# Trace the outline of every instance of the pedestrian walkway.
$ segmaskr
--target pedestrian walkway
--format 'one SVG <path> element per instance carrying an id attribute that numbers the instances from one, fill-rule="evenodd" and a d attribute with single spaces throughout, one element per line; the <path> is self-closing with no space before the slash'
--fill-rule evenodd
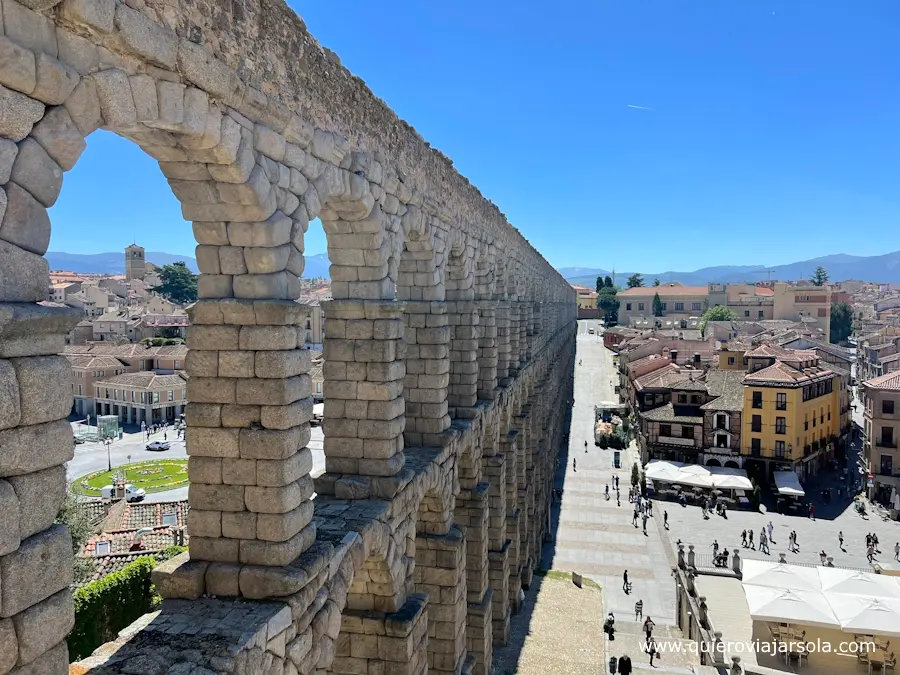
<path id="1" fill-rule="evenodd" d="M 633 505 L 627 501 L 632 465 L 638 458 L 636 448 L 622 451 L 621 469 L 613 469 L 613 450 L 600 450 L 593 443 L 594 403 L 614 398 L 613 382 L 616 377 L 610 352 L 603 347 L 601 336 L 578 334 L 577 357 L 583 365 L 576 366 L 575 393 L 568 456 L 562 456 L 555 487 L 562 489 L 562 503 L 555 504 L 552 512 L 554 541 L 544 546 L 542 568 L 579 572 L 604 587 L 605 609 L 624 619 L 633 614 L 635 601 L 643 600 L 644 611 L 660 626 L 675 624 L 675 588 L 669 560 L 656 520 L 662 518 L 662 510 L 657 503 L 644 535 L 640 521 L 637 528 L 632 523 Z M 613 479 L 617 475 L 619 479 L 621 505 L 617 506 Z M 629 594 L 623 588 L 623 572 L 627 569 L 632 588 Z M 603 494 L 608 484 L 611 492 L 609 501 Z"/>

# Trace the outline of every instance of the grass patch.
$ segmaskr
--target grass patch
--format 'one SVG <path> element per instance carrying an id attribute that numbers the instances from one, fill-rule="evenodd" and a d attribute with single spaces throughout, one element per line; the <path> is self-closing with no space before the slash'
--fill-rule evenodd
<path id="1" fill-rule="evenodd" d="M 149 493 L 166 491 L 182 487 L 188 484 L 187 459 L 162 459 L 134 463 L 120 466 L 110 471 L 95 472 L 78 478 L 72 482 L 71 487 L 75 493 L 92 497 L 100 497 L 102 487 L 112 484 L 115 474 L 124 471 L 126 483 L 133 484 Z"/>
<path id="2" fill-rule="evenodd" d="M 543 577 L 549 579 L 557 580 L 572 583 L 572 573 L 558 570 L 550 570 L 538 569 L 533 572 L 534 575 Z M 589 578 L 582 576 L 582 584 L 583 588 L 588 588 L 599 591 L 603 588 L 598 584 Z"/>

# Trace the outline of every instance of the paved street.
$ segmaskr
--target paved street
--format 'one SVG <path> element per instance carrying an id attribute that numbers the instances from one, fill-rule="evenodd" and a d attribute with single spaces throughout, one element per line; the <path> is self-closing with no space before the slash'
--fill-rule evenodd
<path id="1" fill-rule="evenodd" d="M 166 441 L 171 445 L 168 451 L 148 451 L 144 448 L 148 442 L 139 429 L 135 432 L 125 432 L 122 440 L 115 439 L 110 446 L 108 458 L 106 446 L 101 443 L 84 443 L 75 446 L 74 457 L 66 464 L 67 480 L 71 481 L 86 474 L 108 469 L 110 459 L 113 468 L 129 463 L 167 458 L 172 459 L 187 457 L 184 439 L 176 439 L 176 432 L 170 428 L 166 433 Z M 308 447 L 312 450 L 313 462 L 312 476 L 318 476 L 325 468 L 322 427 L 311 428 L 311 439 Z M 155 502 L 187 499 L 188 487 L 151 494 L 146 497 L 146 502 Z M 150 441 L 163 441 L 163 431 L 151 434 Z"/>
<path id="2" fill-rule="evenodd" d="M 635 601 L 643 600 L 645 616 L 650 616 L 660 625 L 675 624 L 675 594 L 664 544 L 654 518 L 649 521 L 647 535 L 632 525 L 633 507 L 627 500 L 632 464 L 636 458 L 635 452 L 624 451 L 621 470 L 612 469 L 613 451 L 600 449 L 593 445 L 594 404 L 604 400 L 615 400 L 613 382 L 616 376 L 611 353 L 603 347 L 599 321 L 579 321 L 576 362 L 575 397 L 567 458 L 562 456 L 555 486 L 563 489 L 562 505 L 554 505 L 555 542 L 545 546 L 542 567 L 578 572 L 600 583 L 604 588 L 606 611 L 612 611 L 623 620 L 633 615 Z M 615 474 L 620 478 L 621 505 L 617 507 L 614 490 L 609 501 L 604 498 L 604 489 Z M 632 594 L 625 595 L 621 576 L 626 568 L 633 586 Z M 594 336 L 588 333 L 588 326 L 596 328 Z M 584 441 L 588 441 L 588 452 L 585 453 Z"/>

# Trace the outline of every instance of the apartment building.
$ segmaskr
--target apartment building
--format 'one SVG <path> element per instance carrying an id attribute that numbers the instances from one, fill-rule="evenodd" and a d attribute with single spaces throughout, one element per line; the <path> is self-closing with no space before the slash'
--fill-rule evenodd
<path id="1" fill-rule="evenodd" d="M 321 304 L 322 300 L 318 297 L 312 295 L 301 298 L 297 302 L 307 307 L 309 311 L 305 320 L 305 332 L 304 341 L 307 348 L 321 351 L 324 343 L 324 325 L 325 321 L 324 310 Z"/>
<path id="2" fill-rule="evenodd" d="M 893 372 L 863 382 L 861 388 L 866 391 L 864 414 L 864 446 L 863 455 L 867 470 L 872 477 L 869 489 L 869 497 L 882 503 L 888 503 L 895 488 L 900 490 L 900 455 L 898 455 L 898 439 L 900 439 L 900 373 Z"/>
<path id="3" fill-rule="evenodd" d="M 744 393 L 741 447 L 748 473 L 767 479 L 775 467 L 785 468 L 789 465 L 802 478 L 817 474 L 824 461 L 832 458 L 842 434 L 841 423 L 841 378 L 832 370 L 821 365 L 815 352 L 804 350 L 787 350 L 771 345 L 762 345 L 744 355 L 748 360 L 748 371 L 743 379 Z"/>
<path id="4" fill-rule="evenodd" d="M 655 286 L 630 288 L 619 292 L 616 297 L 620 301 L 619 314 L 619 323 L 623 325 L 631 325 L 631 319 L 654 317 L 653 302 L 655 295 L 659 294 L 662 309 L 661 316 L 673 319 L 687 319 L 691 317 L 700 317 L 708 305 L 708 286 L 686 286 L 676 282 Z"/>
<path id="5" fill-rule="evenodd" d="M 725 306 L 733 311 L 738 320 L 748 321 L 769 320 L 774 318 L 774 290 L 763 285 L 751 284 L 732 284 L 710 283 L 708 289 L 709 307 Z"/>
<path id="6" fill-rule="evenodd" d="M 94 382 L 101 381 L 126 373 L 128 369 L 123 362 L 111 356 L 65 354 L 72 368 L 72 375 L 71 386 L 74 400 L 73 411 L 80 417 L 95 416 L 97 412 Z"/>
<path id="7" fill-rule="evenodd" d="M 182 372 L 168 375 L 142 371 L 97 379 L 94 383 L 96 411 L 102 415 L 118 415 L 121 424 L 140 425 L 142 421 L 148 424 L 175 421 L 182 413 L 187 402 L 186 393 L 187 376 Z"/>
<path id="8" fill-rule="evenodd" d="M 832 289 L 828 286 L 815 286 L 811 284 L 794 284 L 783 282 L 773 282 L 772 286 L 774 301 L 773 319 L 796 321 L 815 326 L 821 330 L 828 341 L 830 333 L 830 321 L 832 298 Z"/>

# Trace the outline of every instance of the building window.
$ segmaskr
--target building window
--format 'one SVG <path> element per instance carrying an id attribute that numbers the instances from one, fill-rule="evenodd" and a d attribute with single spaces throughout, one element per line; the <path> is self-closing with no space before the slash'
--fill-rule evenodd
<path id="1" fill-rule="evenodd" d="M 750 312 L 749 310 L 745 310 L 744 313 L 745 318 L 749 318 L 750 316 Z"/>
<path id="2" fill-rule="evenodd" d="M 785 455 L 785 441 L 775 441 L 775 456 L 778 458 L 783 458 Z"/>
<path id="3" fill-rule="evenodd" d="M 786 418 L 782 417 L 777 417 L 776 420 L 775 430 L 776 434 L 786 434 Z"/>
<path id="4" fill-rule="evenodd" d="M 760 415 L 753 415 L 751 422 L 751 429 L 753 432 L 760 433 L 762 429 L 762 423 Z"/>
<path id="5" fill-rule="evenodd" d="M 752 394 L 752 408 L 756 409 L 760 409 L 763 407 L 762 400 L 762 392 L 754 391 Z"/>
<path id="6" fill-rule="evenodd" d="M 728 365 L 734 365 L 735 363 L 735 357 L 728 357 L 727 361 Z"/>
<path id="7" fill-rule="evenodd" d="M 146 392 L 141 392 L 141 396 L 140 397 L 141 403 L 146 403 Z"/>
<path id="8" fill-rule="evenodd" d="M 180 363 L 178 360 L 174 360 L 174 369 L 176 370 L 180 369 Z"/>
<path id="9" fill-rule="evenodd" d="M 687 395 L 685 394 L 679 394 L 678 397 L 678 402 L 684 405 L 687 401 Z"/>
<path id="10" fill-rule="evenodd" d="M 684 425 L 681 429 L 681 437 L 685 439 L 694 439 L 694 427 Z"/>
<path id="11" fill-rule="evenodd" d="M 182 389 L 182 401 L 185 401 L 186 399 L 186 389 Z"/>
<path id="12" fill-rule="evenodd" d="M 317 393 L 321 394 L 322 390 L 322 384 L 321 382 L 317 382 L 316 385 L 316 393 Z"/>
<path id="13" fill-rule="evenodd" d="M 716 448 L 728 448 L 728 437 L 723 434 L 716 434 Z"/>
<path id="14" fill-rule="evenodd" d="M 131 392 L 131 400 L 132 402 L 136 402 L 136 393 L 133 389 Z"/>
<path id="15" fill-rule="evenodd" d="M 664 311 L 666 311 L 667 307 L 667 303 L 666 302 L 662 302 L 661 305 L 661 309 Z"/>
<path id="16" fill-rule="evenodd" d="M 757 456 L 761 455 L 761 439 L 757 438 L 751 438 L 751 454 Z"/>
<path id="17" fill-rule="evenodd" d="M 786 393 L 776 393 L 776 410 L 787 410 L 786 401 Z"/>
<path id="18" fill-rule="evenodd" d="M 701 311 L 702 305 L 700 302 L 694 302 L 693 304 L 692 302 L 691 310 L 694 311 Z"/>
<path id="19" fill-rule="evenodd" d="M 79 384 L 78 387 L 78 393 L 79 395 L 83 395 L 83 389 L 81 384 Z"/>
<path id="20" fill-rule="evenodd" d="M 716 429 L 727 429 L 727 416 L 723 414 L 717 414 L 715 420 L 716 418 Z"/>
<path id="21" fill-rule="evenodd" d="M 626 311 L 631 311 L 632 307 L 632 303 L 626 303 Z"/>
<path id="22" fill-rule="evenodd" d="M 882 414 L 890 415 L 894 414 L 894 400 L 882 400 Z"/>
<path id="23" fill-rule="evenodd" d="M 152 403 L 156 404 L 159 403 L 159 392 L 153 392 L 152 395 Z"/>
<path id="24" fill-rule="evenodd" d="M 645 307 L 645 306 L 643 302 L 639 302 L 641 303 L 638 303 L 638 310 L 640 311 L 644 311 Z"/>
<path id="25" fill-rule="evenodd" d="M 675 311 L 683 311 L 684 309 L 684 303 L 682 302 L 676 302 L 675 301 L 674 306 Z"/>
<path id="26" fill-rule="evenodd" d="M 671 425 L 665 424 L 661 424 L 659 428 L 659 435 L 669 437 L 671 436 Z"/>
<path id="27" fill-rule="evenodd" d="M 170 402 L 174 401 L 174 390 L 168 390 L 168 401 Z"/>
<path id="28" fill-rule="evenodd" d="M 880 445 L 886 447 L 894 447 L 895 445 L 892 427 L 881 427 L 881 434 Z"/>

